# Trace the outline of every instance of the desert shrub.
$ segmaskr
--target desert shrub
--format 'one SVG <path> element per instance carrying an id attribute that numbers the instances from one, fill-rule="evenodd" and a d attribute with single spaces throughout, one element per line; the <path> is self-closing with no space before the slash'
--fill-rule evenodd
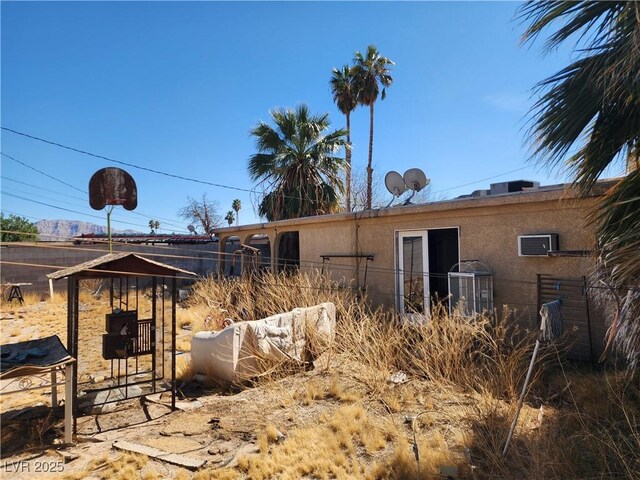
<path id="1" fill-rule="evenodd" d="M 391 374 L 401 371 L 431 389 L 444 389 L 473 398 L 472 407 L 461 413 L 466 430 L 464 445 L 468 445 L 475 478 L 640 478 L 640 386 L 621 374 L 575 368 L 564 361 L 563 351 L 552 344 L 542 346 L 513 441 L 505 457 L 502 452 L 535 344 L 536 333 L 518 329 L 514 311 L 506 309 L 498 315 L 469 318 L 437 308 L 425 324 L 409 324 L 393 313 L 370 308 L 365 295 L 352 288 L 344 288 L 316 274 L 289 274 L 219 280 L 207 279 L 195 285 L 190 305 L 214 317 L 250 320 L 324 302 L 334 302 L 337 313 L 337 329 L 334 343 L 330 346 L 328 363 L 343 365 L 332 372 L 326 388 L 321 389 L 311 382 L 306 385 L 301 402 L 311 404 L 318 398 L 340 399 L 343 395 L 335 379 L 336 371 L 347 372 L 364 388 L 367 399 L 384 403 L 388 416 L 402 415 L 406 405 L 387 381 Z M 308 464 L 300 458 L 292 476 L 345 474 L 374 478 L 414 478 L 418 472 L 411 451 L 411 444 L 398 436 L 386 439 L 388 454 L 375 462 L 365 473 L 358 459 L 349 464 L 350 440 L 339 443 L 343 430 L 332 432 L 329 422 L 324 426 L 328 444 L 338 441 L 332 469 L 319 464 Z M 239 467 L 242 472 L 256 478 L 274 478 L 285 471 L 282 454 L 293 455 L 287 448 L 288 441 L 281 446 L 270 447 L 270 456 L 257 460 L 246 459 Z M 437 466 L 445 462 L 462 466 L 460 453 L 446 454 L 449 446 L 428 440 L 426 430 L 418 441 L 422 450 L 433 456 L 421 466 L 420 477 L 438 477 Z M 297 434 L 305 445 L 319 434 L 305 430 Z M 544 406 L 544 416 L 539 425 L 532 427 L 540 406 Z M 353 402 L 360 402 L 360 396 L 353 396 Z M 341 465 L 352 465 L 343 471 Z M 293 457 L 306 454 L 302 450 Z M 348 421 L 358 423 L 358 417 Z M 361 438 L 359 444 L 368 442 Z"/>

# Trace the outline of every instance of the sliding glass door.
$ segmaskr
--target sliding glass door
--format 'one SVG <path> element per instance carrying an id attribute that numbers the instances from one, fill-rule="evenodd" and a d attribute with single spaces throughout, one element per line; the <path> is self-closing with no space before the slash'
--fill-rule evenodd
<path id="1" fill-rule="evenodd" d="M 399 232 L 397 242 L 397 273 L 398 311 L 402 313 L 416 314 L 427 314 L 429 310 L 429 289 L 427 243 L 427 231 L 422 232 Z"/>
<path id="2" fill-rule="evenodd" d="M 396 280 L 397 310 L 402 314 L 416 314 L 427 317 L 430 315 L 432 304 L 441 303 L 447 305 L 448 299 L 448 284 L 447 279 L 449 270 L 459 262 L 459 227 L 451 228 L 437 228 L 418 231 L 401 231 L 396 233 Z"/>

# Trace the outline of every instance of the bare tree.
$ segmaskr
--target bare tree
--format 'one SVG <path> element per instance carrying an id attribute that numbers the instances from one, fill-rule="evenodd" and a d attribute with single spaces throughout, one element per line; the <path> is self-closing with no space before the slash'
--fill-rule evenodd
<path id="1" fill-rule="evenodd" d="M 178 215 L 189 222 L 194 224 L 195 229 L 201 228 L 203 234 L 209 234 L 212 228 L 222 225 L 222 217 L 218 213 L 219 204 L 215 201 L 210 201 L 204 192 L 200 200 L 193 199 L 189 196 L 187 205 L 178 211 Z"/>

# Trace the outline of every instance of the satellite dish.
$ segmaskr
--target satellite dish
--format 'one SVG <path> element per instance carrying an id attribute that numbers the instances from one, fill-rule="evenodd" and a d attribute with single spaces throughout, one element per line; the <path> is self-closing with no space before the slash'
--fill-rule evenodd
<path id="1" fill-rule="evenodd" d="M 430 181 L 422 170 L 417 168 L 411 168 L 405 172 L 403 178 L 405 183 L 407 187 L 411 189 L 415 192 L 418 192 L 428 185 Z"/>
<path id="2" fill-rule="evenodd" d="M 396 197 L 400 196 L 406 189 L 406 185 L 402 177 L 397 171 L 391 171 L 386 174 L 385 179 L 385 185 L 387 189 L 390 193 Z"/>
<path id="3" fill-rule="evenodd" d="M 418 168 L 411 168 L 405 172 L 403 178 L 406 185 L 413 191 L 410 197 L 406 199 L 403 205 L 411 205 L 411 200 L 415 194 L 427 186 L 430 182 L 430 181 L 422 170 Z"/>
<path id="4" fill-rule="evenodd" d="M 192 225 L 188 225 L 188 227 L 187 227 L 190 233 L 191 232 L 192 234 L 196 234 L 196 230 L 194 226 Z"/>
<path id="5" fill-rule="evenodd" d="M 388 191 L 393 195 L 392 199 L 386 207 L 389 207 L 396 197 L 399 197 L 406 189 L 406 185 L 402 177 L 398 172 L 394 171 L 389 171 L 385 176 L 385 185 Z"/>

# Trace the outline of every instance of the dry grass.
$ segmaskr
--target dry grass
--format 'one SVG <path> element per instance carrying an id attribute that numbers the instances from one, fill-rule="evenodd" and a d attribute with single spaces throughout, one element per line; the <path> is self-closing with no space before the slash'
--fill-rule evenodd
<path id="1" fill-rule="evenodd" d="M 199 479 L 296 479 L 303 478 L 434 479 L 454 468 L 460 478 L 509 478 L 540 479 L 591 478 L 640 479 L 640 385 L 617 371 L 598 371 L 569 365 L 552 346 L 543 347 L 507 458 L 501 454 L 533 348 L 533 336 L 513 328 L 514 314 L 507 309 L 497 317 L 469 319 L 436 311 L 426 326 L 407 325 L 391 314 L 370 310 L 365 299 L 318 276 L 294 275 L 270 275 L 259 278 L 202 281 L 195 285 L 187 305 L 178 309 L 178 324 L 192 327 L 192 331 L 221 328 L 226 317 L 244 321 L 329 301 L 337 306 L 337 332 L 335 341 L 316 362 L 316 370 L 288 377 L 292 383 L 282 383 L 284 372 L 275 370 L 252 384 L 256 393 L 250 402 L 234 402 L 235 419 L 261 411 L 270 401 L 281 414 L 263 422 L 254 434 L 259 453 L 240 457 L 235 467 L 202 470 L 193 476 Z M 86 470 L 68 478 L 157 478 L 151 460 L 122 457 L 94 460 Z M 44 331 L 64 331 L 66 305 L 58 299 L 39 312 Z M 90 292 L 83 292 L 81 302 L 103 322 L 105 312 Z M 187 355 L 178 356 L 178 378 L 186 382 L 194 375 Z M 389 375 L 402 371 L 409 381 L 399 385 L 388 382 Z M 173 478 L 191 478 L 191 474 L 181 470 Z M 545 407 L 541 424 L 537 423 L 540 406 Z M 179 347 L 188 350 L 188 337 L 184 337 Z M 420 462 L 414 455 L 413 428 Z M 13 328 L 29 328 L 24 319 Z M 416 422 L 404 422 L 406 416 L 417 417 Z M 4 330 L 3 342 L 13 331 Z"/>
<path id="2" fill-rule="evenodd" d="M 475 476 L 482 478 L 586 478 L 606 472 L 606 478 L 640 478 L 640 392 L 637 384 L 630 384 L 623 374 L 583 373 L 562 363 L 562 354 L 549 345 L 541 349 L 527 398 L 532 404 L 524 408 L 508 455 L 504 459 L 501 454 L 533 349 L 534 335 L 515 329 L 513 314 L 509 309 L 490 319 L 479 317 L 471 321 L 457 314 L 450 316 L 443 311 L 435 312 L 430 322 L 421 326 L 403 324 L 394 316 L 369 309 L 364 299 L 357 298 L 354 291 L 341 289 L 317 276 L 273 275 L 267 277 L 203 282 L 195 287 L 191 300 L 194 305 L 205 305 L 219 317 L 228 316 L 237 319 L 261 318 L 296 307 L 331 301 L 337 306 L 338 327 L 336 340 L 323 367 L 330 378 L 329 383 L 310 380 L 293 396 L 305 407 L 327 398 L 349 403 L 358 402 L 363 398 L 380 402 L 389 416 L 394 417 L 416 408 L 424 409 L 419 424 L 425 431 L 418 438 L 422 478 L 436 478 L 442 465 L 456 466 L 460 475 L 471 475 L 466 446 L 476 468 Z M 326 418 L 316 426 L 294 433 L 283 445 L 270 446 L 268 458 L 263 447 L 260 459 L 247 459 L 239 469 L 250 478 L 298 478 L 305 475 L 321 478 L 325 477 L 416 478 L 417 468 L 410 441 L 403 435 L 393 435 L 393 445 L 384 445 L 393 452 L 380 460 L 354 458 L 353 438 L 362 443 L 362 429 L 346 441 L 344 430 L 327 430 Z M 443 441 L 443 429 L 435 423 L 439 407 L 423 389 L 403 388 L 391 389 L 387 381 L 389 375 L 399 371 L 407 373 L 410 378 L 433 390 L 450 391 L 452 399 L 461 394 L 474 395 L 472 404 L 463 408 L 444 430 L 451 434 L 448 442 Z M 340 371 L 340 375 L 349 375 L 365 388 L 363 393 L 344 392 L 335 368 L 355 362 L 364 367 Z M 542 425 L 534 425 L 540 404 L 545 405 Z M 330 467 L 317 460 L 322 449 L 332 460 Z M 357 429 L 359 419 L 341 417 L 343 421 Z M 317 438 L 330 437 L 316 450 Z M 313 450 L 305 442 L 313 443 Z"/>
<path id="3" fill-rule="evenodd" d="M 296 430 L 281 444 L 275 444 L 276 436 L 265 433 L 262 441 L 259 455 L 239 459 L 238 469 L 249 477 L 256 480 L 274 478 L 291 479 L 306 478 L 362 478 L 366 473 L 367 463 L 358 459 L 357 452 L 362 449 L 365 456 L 371 456 L 382 450 L 388 445 L 380 426 L 358 405 L 346 405 L 320 415 L 318 422 L 314 425 Z M 315 450 L 315 455 L 310 455 L 310 446 Z"/>
<path id="4" fill-rule="evenodd" d="M 139 478 L 147 480 L 154 480 L 162 478 L 160 474 L 149 469 L 144 468 L 148 465 L 148 457 L 136 454 L 125 453 L 113 459 L 108 455 L 103 455 L 89 463 L 88 467 L 82 471 L 62 476 L 63 480 L 79 480 L 87 478 L 94 478 L 102 480 L 126 480 L 134 478 Z"/>
<path id="5" fill-rule="evenodd" d="M 176 357 L 176 380 L 181 382 L 188 381 L 192 379 L 195 373 L 190 357 L 185 355 L 181 355 Z"/>

